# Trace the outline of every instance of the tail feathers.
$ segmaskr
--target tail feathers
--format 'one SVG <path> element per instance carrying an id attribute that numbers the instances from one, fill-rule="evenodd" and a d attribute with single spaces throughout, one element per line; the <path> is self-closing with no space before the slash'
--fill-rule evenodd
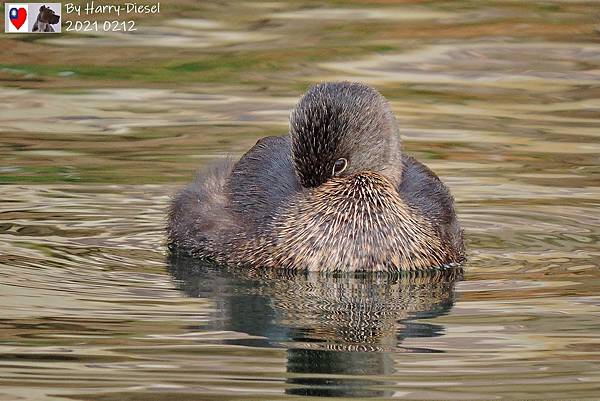
<path id="1" fill-rule="evenodd" d="M 169 247 L 181 248 L 200 255 L 210 253 L 215 243 L 219 241 L 218 234 L 222 232 L 225 227 L 232 224 L 226 210 L 227 197 L 224 189 L 234 164 L 232 159 L 228 158 L 212 164 L 199 171 L 194 181 L 174 196 L 169 207 L 168 213 L 167 234 Z"/>

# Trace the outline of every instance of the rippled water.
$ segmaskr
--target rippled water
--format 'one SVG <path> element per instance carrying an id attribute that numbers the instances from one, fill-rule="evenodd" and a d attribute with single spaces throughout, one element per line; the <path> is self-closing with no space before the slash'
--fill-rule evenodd
<path id="1" fill-rule="evenodd" d="M 165 4 L 160 22 L 141 19 L 139 34 L 81 35 L 1 38 L 0 73 L 0 330 L 0 400 L 269 400 L 308 397 L 440 399 L 597 399 L 600 392 L 600 24 L 597 2 L 543 1 L 350 3 L 197 3 L 182 1 Z M 286 133 L 288 111 L 309 83 L 329 79 L 361 80 L 376 86 L 389 98 L 402 129 L 406 150 L 431 166 L 453 190 L 468 243 L 469 261 L 464 271 L 412 276 L 326 277 L 219 268 L 165 255 L 163 226 L 169 195 L 192 177 L 195 168 L 219 156 L 242 153 L 261 136 Z"/>

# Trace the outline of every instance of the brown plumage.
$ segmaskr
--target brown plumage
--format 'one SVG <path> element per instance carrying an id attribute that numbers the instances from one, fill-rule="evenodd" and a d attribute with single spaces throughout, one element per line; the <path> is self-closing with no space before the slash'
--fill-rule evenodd
<path id="1" fill-rule="evenodd" d="M 457 264 L 465 260 L 462 233 L 455 215 L 452 198 L 448 190 L 434 173 L 413 158 L 402 154 L 396 121 L 385 99 L 373 89 L 361 84 L 342 82 L 317 85 L 310 89 L 292 112 L 289 136 L 263 138 L 236 163 L 225 161 L 200 174 L 195 181 L 176 196 L 170 208 L 168 234 L 170 248 L 226 264 L 263 266 L 320 271 L 378 271 L 423 270 Z"/>

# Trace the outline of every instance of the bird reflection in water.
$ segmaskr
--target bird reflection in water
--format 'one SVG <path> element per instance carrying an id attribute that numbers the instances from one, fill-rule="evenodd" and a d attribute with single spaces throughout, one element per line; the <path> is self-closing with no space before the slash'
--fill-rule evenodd
<path id="1" fill-rule="evenodd" d="M 443 327 L 429 323 L 419 323 L 417 319 L 437 317 L 448 313 L 454 303 L 454 284 L 463 277 L 460 269 L 414 273 L 356 274 L 327 275 L 315 273 L 295 273 L 278 270 L 231 268 L 219 266 L 187 257 L 171 255 L 168 260 L 168 267 L 179 288 L 188 296 L 212 299 L 217 309 L 216 315 L 208 329 L 235 331 L 254 336 L 249 339 L 228 340 L 224 343 L 258 347 L 287 347 L 288 394 L 314 396 L 357 397 L 380 397 L 393 395 L 386 389 L 388 383 L 380 377 L 394 374 L 393 354 L 404 352 L 438 353 L 436 349 L 407 347 L 401 346 L 404 339 L 414 337 L 435 337 L 443 334 Z"/>

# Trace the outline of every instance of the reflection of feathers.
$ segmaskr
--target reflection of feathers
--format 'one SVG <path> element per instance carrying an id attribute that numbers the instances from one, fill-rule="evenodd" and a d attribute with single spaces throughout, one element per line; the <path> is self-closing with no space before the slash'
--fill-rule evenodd
<path id="1" fill-rule="evenodd" d="M 431 349 L 399 346 L 402 338 L 417 336 L 437 336 L 441 329 L 430 323 L 417 324 L 410 321 L 414 317 L 434 317 L 447 313 L 454 302 L 454 283 L 462 277 L 462 271 L 453 269 L 423 273 L 337 274 L 298 273 L 277 269 L 229 268 L 171 254 L 169 258 L 169 270 L 181 289 L 190 296 L 210 298 L 218 308 L 214 329 L 246 333 L 254 336 L 250 345 L 264 347 L 287 345 L 286 364 L 288 375 L 286 393 L 300 395 L 350 397 L 391 397 L 393 393 L 381 387 L 388 384 L 378 378 L 393 373 L 394 361 L 389 352 L 436 352 Z M 248 340 L 237 340 L 240 345 L 249 346 Z"/>
<path id="2" fill-rule="evenodd" d="M 446 271 L 439 271 L 426 274 L 388 274 L 372 277 L 323 277 L 319 275 L 307 275 L 275 281 L 269 288 L 270 298 L 282 324 L 303 330 L 305 339 L 311 339 L 306 345 L 312 348 L 318 345 L 314 341 L 325 342 L 320 345 L 330 349 L 373 350 L 396 347 L 396 331 L 403 329 L 398 324 L 399 320 L 408 319 L 422 313 L 436 315 L 446 313 L 453 303 L 453 291 L 454 283 L 460 276 L 460 271 L 452 270 Z"/>
<path id="3" fill-rule="evenodd" d="M 311 273 L 295 273 L 285 270 L 216 267 L 185 257 L 171 256 L 170 271 L 180 282 L 180 286 L 191 296 L 220 296 L 229 293 L 236 293 L 236 303 L 245 302 L 243 293 L 247 299 L 258 296 L 267 300 L 263 305 L 271 305 L 272 311 L 255 311 L 266 316 L 277 315 L 276 324 L 303 334 L 295 337 L 296 341 L 306 341 L 305 346 L 312 348 L 372 350 L 396 347 L 396 334 L 402 336 L 403 327 L 397 322 L 417 316 L 434 316 L 445 314 L 453 304 L 454 298 L 453 291 L 455 282 L 462 278 L 462 270 L 454 269 L 415 273 L 385 273 L 374 275 L 354 275 L 348 274 L 330 275 Z"/>

